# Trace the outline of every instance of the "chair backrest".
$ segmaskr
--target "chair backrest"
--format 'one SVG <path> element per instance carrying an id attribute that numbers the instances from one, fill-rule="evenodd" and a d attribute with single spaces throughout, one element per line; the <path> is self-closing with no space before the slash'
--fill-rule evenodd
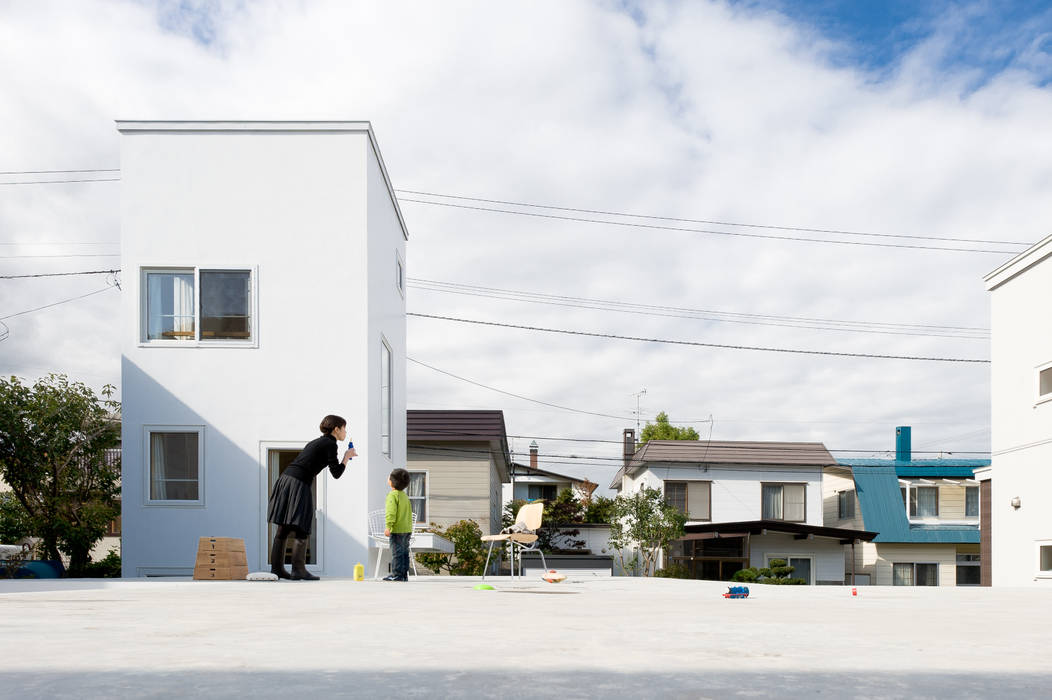
<path id="1" fill-rule="evenodd" d="M 523 523 L 528 530 L 535 531 L 541 527 L 543 514 L 544 502 L 537 502 L 535 503 L 529 503 L 521 506 L 516 516 L 516 523 Z"/>
<path id="2" fill-rule="evenodd" d="M 385 509 L 378 509 L 370 512 L 368 516 L 369 524 L 369 536 L 376 538 L 385 538 L 384 531 L 386 527 L 385 514 Z"/>

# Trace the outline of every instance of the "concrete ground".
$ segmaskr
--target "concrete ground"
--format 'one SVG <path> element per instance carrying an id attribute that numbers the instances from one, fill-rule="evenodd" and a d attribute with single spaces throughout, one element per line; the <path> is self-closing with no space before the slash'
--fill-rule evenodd
<path id="1" fill-rule="evenodd" d="M 340 579 L 315 582 L 218 582 L 123 580 L 0 581 L 0 696 L 64 698 L 101 697 L 390 697 L 431 698 L 753 697 L 800 696 L 889 698 L 1052 697 L 1052 593 L 1022 589 L 860 587 L 854 598 L 849 587 L 753 587 L 747 600 L 725 600 L 726 583 L 628 578 L 569 580 L 560 584 L 491 578 L 495 591 L 474 591 L 475 578 L 422 577 L 403 584 Z"/>

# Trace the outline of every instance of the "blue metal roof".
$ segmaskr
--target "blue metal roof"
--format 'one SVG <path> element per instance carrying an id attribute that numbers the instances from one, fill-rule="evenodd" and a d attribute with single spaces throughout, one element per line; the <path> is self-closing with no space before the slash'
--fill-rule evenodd
<path id="1" fill-rule="evenodd" d="M 898 481 L 899 477 L 908 476 L 970 477 L 974 468 L 988 465 L 989 461 L 969 460 L 982 463 L 975 466 L 961 465 L 959 461 L 952 465 L 941 466 L 934 472 L 931 467 L 914 462 L 897 462 L 893 460 L 840 460 L 846 467 L 851 465 L 865 530 L 879 532 L 874 542 L 924 543 L 980 543 L 978 526 L 963 525 L 909 524 Z M 960 473 L 946 472 L 948 468 L 969 471 Z M 879 465 L 857 464 L 857 462 L 879 462 Z M 921 473 L 899 473 L 921 469 Z"/>

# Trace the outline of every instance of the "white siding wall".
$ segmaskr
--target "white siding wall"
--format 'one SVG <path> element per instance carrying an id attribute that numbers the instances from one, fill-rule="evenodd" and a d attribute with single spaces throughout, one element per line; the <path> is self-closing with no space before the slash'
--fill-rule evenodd
<path id="1" fill-rule="evenodd" d="M 1038 575 L 1037 545 L 1042 541 L 1052 545 L 1052 459 L 1052 401 L 1037 403 L 1037 368 L 1052 362 L 1052 327 L 1045 312 L 1052 293 L 1052 244 L 1046 242 L 1034 258 L 1040 261 L 1009 280 L 1004 272 L 987 277 L 988 287 L 1003 282 L 991 292 L 992 333 L 991 347 L 992 431 L 992 573 L 994 586 L 1042 585 L 1052 587 L 1052 575 Z M 1012 508 L 1011 500 L 1020 497 L 1020 508 Z M 1025 266 L 1016 264 L 1013 272 Z"/>
<path id="2" fill-rule="evenodd" d="M 751 552 L 750 565 L 757 567 L 766 567 L 769 556 L 788 556 L 809 557 L 812 561 L 812 584 L 816 585 L 820 582 L 842 584 L 845 576 L 845 560 L 842 546 L 838 541 L 825 538 L 816 538 L 812 540 L 795 540 L 792 535 L 772 534 L 763 536 L 754 536 L 750 538 L 750 548 Z"/>
<path id="3" fill-rule="evenodd" d="M 261 443 L 276 442 L 302 445 L 319 435 L 316 425 L 326 413 L 342 414 L 360 455 L 338 482 L 323 474 L 318 484 L 320 570 L 327 575 L 351 575 L 355 561 L 367 561 L 367 509 L 381 507 L 389 467 L 405 463 L 399 448 L 391 462 L 380 455 L 378 333 L 388 334 L 394 358 L 395 445 L 404 444 L 404 305 L 393 284 L 382 284 L 371 253 L 383 247 L 388 258 L 404 243 L 401 232 L 380 216 L 367 215 L 367 207 L 391 208 L 369 180 L 374 156 L 367 131 L 305 133 L 266 127 L 231 131 L 194 131 L 182 125 L 156 132 L 143 125 L 122 124 L 122 371 L 123 427 L 122 515 L 124 575 L 190 572 L 199 536 L 244 537 L 251 569 L 264 568 L 266 467 L 261 461 Z M 140 342 L 140 270 L 142 266 L 248 268 L 256 270 L 257 315 L 253 320 L 258 347 L 143 346 Z M 143 430 L 146 425 L 202 426 L 204 506 L 183 507 L 146 505 L 146 450 Z"/>

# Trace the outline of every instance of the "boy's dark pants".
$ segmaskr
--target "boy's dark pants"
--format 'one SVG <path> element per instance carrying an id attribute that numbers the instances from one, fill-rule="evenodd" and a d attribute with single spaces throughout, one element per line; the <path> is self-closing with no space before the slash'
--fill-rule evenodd
<path id="1" fill-rule="evenodd" d="M 403 579 L 407 579 L 408 572 L 410 564 L 409 557 L 409 544 L 411 533 L 392 533 L 390 536 L 390 544 L 392 552 L 392 574 L 397 577 Z"/>

